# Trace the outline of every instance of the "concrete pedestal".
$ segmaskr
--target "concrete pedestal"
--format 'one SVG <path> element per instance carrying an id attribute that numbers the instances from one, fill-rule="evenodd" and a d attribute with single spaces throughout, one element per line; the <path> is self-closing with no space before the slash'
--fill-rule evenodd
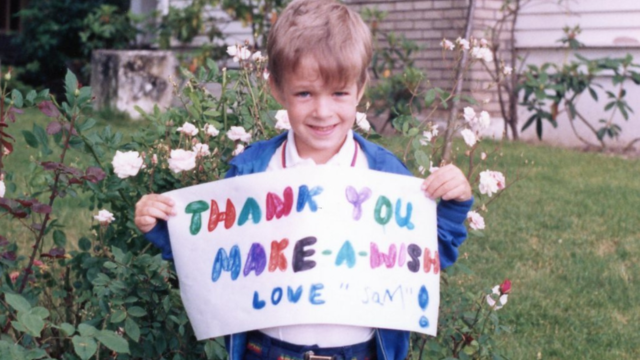
<path id="1" fill-rule="evenodd" d="M 92 53 L 92 64 L 91 85 L 95 100 L 94 105 L 95 109 L 111 108 L 128 114 L 131 118 L 136 119 L 141 115 L 133 108 L 137 106 L 147 112 L 152 112 L 155 105 L 162 109 L 169 107 L 172 99 L 172 87 L 168 77 L 174 75 L 177 63 L 173 53 L 169 51 L 127 50 L 97 50 Z"/>

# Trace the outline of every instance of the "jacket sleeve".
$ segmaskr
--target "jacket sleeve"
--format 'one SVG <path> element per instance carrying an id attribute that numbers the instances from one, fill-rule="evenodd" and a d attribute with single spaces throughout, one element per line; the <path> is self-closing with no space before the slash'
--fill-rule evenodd
<path id="1" fill-rule="evenodd" d="M 165 260 L 173 260 L 173 257 L 170 240 L 166 221 L 162 220 L 158 220 L 156 226 L 150 231 L 144 235 L 145 239 L 161 250 L 162 258 Z"/>
<path id="2" fill-rule="evenodd" d="M 474 201 L 473 198 L 463 202 L 441 200 L 437 207 L 437 221 L 439 245 L 440 265 L 442 269 L 450 266 L 458 259 L 458 248 L 465 240 L 467 236 L 467 230 L 464 223 Z"/>

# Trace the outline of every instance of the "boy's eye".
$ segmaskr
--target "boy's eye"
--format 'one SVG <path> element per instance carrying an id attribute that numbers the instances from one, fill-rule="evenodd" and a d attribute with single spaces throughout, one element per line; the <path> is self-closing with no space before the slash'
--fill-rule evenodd
<path id="1" fill-rule="evenodd" d="M 295 96 L 300 97 L 307 97 L 311 94 L 309 92 L 305 91 L 300 91 L 302 92 L 297 92 L 295 95 Z"/>
<path id="2" fill-rule="evenodd" d="M 340 91 L 333 93 L 337 96 L 347 96 L 348 94 L 348 92 L 343 91 Z"/>

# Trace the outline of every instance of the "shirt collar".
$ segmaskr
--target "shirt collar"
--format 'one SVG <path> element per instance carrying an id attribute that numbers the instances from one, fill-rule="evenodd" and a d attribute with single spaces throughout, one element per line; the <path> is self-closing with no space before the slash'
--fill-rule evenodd
<path id="1" fill-rule="evenodd" d="M 353 131 L 350 129 L 347 134 L 346 139 L 339 151 L 326 163 L 327 165 L 342 166 L 351 166 L 355 151 L 356 144 L 354 140 Z M 316 165 L 315 161 L 311 158 L 305 159 L 301 158 L 298 153 L 293 131 L 289 130 L 287 137 L 286 148 L 284 148 L 287 167 L 308 166 Z"/>

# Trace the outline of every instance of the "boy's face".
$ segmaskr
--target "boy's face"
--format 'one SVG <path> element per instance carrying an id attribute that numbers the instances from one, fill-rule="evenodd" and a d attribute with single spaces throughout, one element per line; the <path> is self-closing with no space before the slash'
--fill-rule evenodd
<path id="1" fill-rule="evenodd" d="M 285 74 L 280 89 L 271 81 L 272 93 L 276 99 L 287 111 L 289 119 L 294 135 L 298 154 L 303 158 L 311 158 L 318 164 L 324 164 L 339 151 L 355 121 L 356 113 L 356 107 L 362 95 L 355 82 L 335 85 L 326 83 L 321 77 L 315 60 L 311 57 L 304 57 L 301 61 L 296 72 Z"/>

